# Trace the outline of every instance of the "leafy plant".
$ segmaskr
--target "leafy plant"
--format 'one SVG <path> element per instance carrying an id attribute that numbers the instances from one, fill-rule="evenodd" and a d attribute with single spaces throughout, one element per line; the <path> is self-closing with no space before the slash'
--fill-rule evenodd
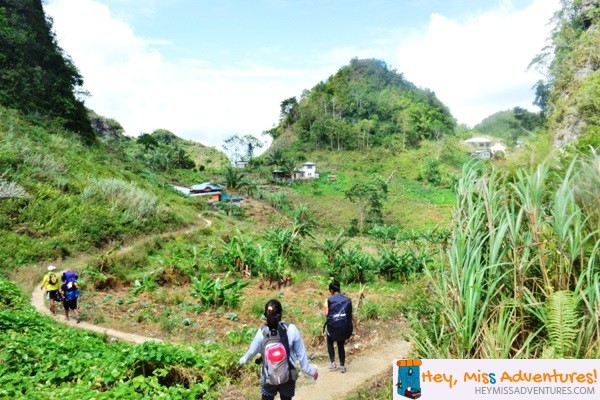
<path id="1" fill-rule="evenodd" d="M 228 308 L 235 308 L 240 304 L 242 293 L 242 289 L 247 286 L 250 282 L 242 282 L 241 280 L 233 279 L 229 282 L 229 272 L 224 279 L 218 278 L 214 279 L 207 276 L 201 276 L 199 279 L 194 276 L 193 281 L 192 296 L 200 299 L 201 304 L 206 307 L 217 307 L 224 306 Z"/>
<path id="2" fill-rule="evenodd" d="M 341 251 L 334 259 L 333 264 L 327 266 L 327 270 L 330 276 L 337 278 L 340 282 L 347 283 L 366 283 L 372 281 L 376 274 L 376 268 L 374 259 L 369 255 L 362 252 L 359 248 L 355 247 L 347 251 Z"/>

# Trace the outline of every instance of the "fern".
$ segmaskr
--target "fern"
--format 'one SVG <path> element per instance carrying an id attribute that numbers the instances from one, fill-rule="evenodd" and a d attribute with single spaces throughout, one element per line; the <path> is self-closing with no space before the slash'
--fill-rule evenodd
<path id="1" fill-rule="evenodd" d="M 577 326 L 580 320 L 577 308 L 577 302 L 571 291 L 564 290 L 555 292 L 550 295 L 546 302 L 546 324 L 548 335 L 548 339 L 545 354 L 553 354 L 554 358 L 564 358 L 572 356 L 572 351 L 577 335 Z"/>

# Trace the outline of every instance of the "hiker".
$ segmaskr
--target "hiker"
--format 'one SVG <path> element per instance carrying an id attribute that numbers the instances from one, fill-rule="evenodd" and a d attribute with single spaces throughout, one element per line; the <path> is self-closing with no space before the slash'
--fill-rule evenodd
<path id="1" fill-rule="evenodd" d="M 69 321 L 69 310 L 73 311 L 74 316 L 76 317 L 76 322 L 79 323 L 80 322 L 78 306 L 78 299 L 80 294 L 79 287 L 77 282 L 78 276 L 74 271 L 70 270 L 64 272 L 61 277 L 62 282 L 61 288 L 63 295 L 63 304 L 65 312 L 66 320 Z"/>
<path id="2" fill-rule="evenodd" d="M 50 264 L 47 268 L 47 272 L 42 281 L 41 290 L 46 290 L 47 296 L 49 300 L 49 308 L 53 315 L 56 315 L 56 303 L 60 298 L 60 293 L 59 291 L 60 287 L 60 283 L 58 277 L 54 271 L 56 270 L 56 267 Z"/>
<path id="3" fill-rule="evenodd" d="M 316 367 L 310 365 L 306 353 L 304 344 L 299 331 L 295 325 L 282 322 L 282 305 L 278 300 L 272 299 L 265 304 L 264 313 L 267 323 L 259 328 L 246 354 L 240 358 L 239 362 L 241 366 L 256 355 L 261 354 L 256 363 L 262 363 L 260 385 L 262 400 L 273 400 L 279 392 L 281 400 L 290 400 L 295 394 L 296 381 L 298 377 L 297 366 L 298 361 L 303 372 L 311 376 L 315 381 L 318 377 L 318 371 Z"/>
<path id="4" fill-rule="evenodd" d="M 341 373 L 346 373 L 345 360 L 345 353 L 344 342 L 352 336 L 354 326 L 358 329 L 358 322 L 352 308 L 352 303 L 351 299 L 341 293 L 340 283 L 334 279 L 329 285 L 329 291 L 331 295 L 327 300 L 324 314 L 327 318 L 324 329 L 326 337 L 328 354 L 330 361 L 330 370 L 334 370 L 338 368 L 335 361 L 334 341 L 337 345 L 340 365 L 339 369 Z"/>

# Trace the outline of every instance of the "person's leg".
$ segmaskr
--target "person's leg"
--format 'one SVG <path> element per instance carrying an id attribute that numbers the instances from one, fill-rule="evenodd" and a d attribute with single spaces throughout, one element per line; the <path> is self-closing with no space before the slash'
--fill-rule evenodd
<path id="1" fill-rule="evenodd" d="M 49 306 L 50 310 L 54 316 L 56 313 L 56 303 L 54 299 L 55 298 L 51 298 L 49 304 L 50 302 Z"/>
<path id="2" fill-rule="evenodd" d="M 329 357 L 330 361 L 330 369 L 334 369 L 335 367 L 335 360 L 334 343 L 333 339 L 328 335 L 326 335 L 327 347 Z"/>
<path id="3" fill-rule="evenodd" d="M 340 370 L 341 372 L 345 372 L 345 353 L 344 340 L 340 340 L 342 341 L 337 341 L 338 353 L 339 358 L 340 362 Z"/>
<path id="4" fill-rule="evenodd" d="M 78 323 L 80 322 L 79 313 L 78 304 L 77 300 L 74 300 L 73 304 L 74 308 L 72 309 L 74 314 L 76 318 L 76 322 Z"/>
<path id="5" fill-rule="evenodd" d="M 64 299 L 63 306 L 64 304 L 65 315 L 67 322 L 69 319 L 69 306 L 67 301 L 65 300 Z"/>
<path id="6" fill-rule="evenodd" d="M 264 394 L 262 394 L 261 400 L 274 400 L 274 396 L 268 396 Z"/>

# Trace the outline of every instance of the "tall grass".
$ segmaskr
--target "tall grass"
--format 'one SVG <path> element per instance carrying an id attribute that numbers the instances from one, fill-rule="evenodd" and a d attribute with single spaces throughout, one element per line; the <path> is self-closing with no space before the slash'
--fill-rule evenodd
<path id="1" fill-rule="evenodd" d="M 426 268 L 437 297 L 444 305 L 434 321 L 440 321 L 432 329 L 424 330 L 417 339 L 418 349 L 426 359 L 443 356 L 462 358 L 598 357 L 600 353 L 600 300 L 598 254 L 600 247 L 600 231 L 595 215 L 596 210 L 588 206 L 594 199 L 589 192 L 600 191 L 600 186 L 588 186 L 587 181 L 600 178 L 600 156 L 593 154 L 589 157 L 574 160 L 563 170 L 553 171 L 546 165 L 540 165 L 532 173 L 521 169 L 514 175 L 502 174 L 493 168 L 486 170 L 477 161 L 466 165 L 458 185 L 458 202 L 453 216 L 454 230 L 446 262 L 441 269 Z"/>
<path id="2" fill-rule="evenodd" d="M 99 179 L 91 182 L 84 190 L 81 196 L 85 200 L 92 201 L 105 202 L 109 204 L 112 211 L 117 211 L 121 212 L 129 217 L 138 218 L 142 218 L 154 215 L 158 212 L 157 197 L 133 185 L 118 179 Z"/>

